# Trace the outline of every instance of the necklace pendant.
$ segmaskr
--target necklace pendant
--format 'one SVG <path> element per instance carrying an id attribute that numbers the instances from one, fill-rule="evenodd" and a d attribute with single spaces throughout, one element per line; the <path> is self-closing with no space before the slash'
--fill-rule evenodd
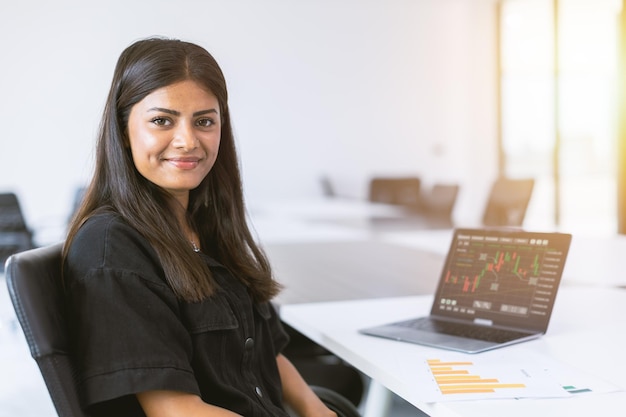
<path id="1" fill-rule="evenodd" d="M 194 252 L 198 253 L 199 251 L 200 253 L 200 250 L 197 245 L 196 245 L 194 241 L 191 241 L 191 242 Z"/>

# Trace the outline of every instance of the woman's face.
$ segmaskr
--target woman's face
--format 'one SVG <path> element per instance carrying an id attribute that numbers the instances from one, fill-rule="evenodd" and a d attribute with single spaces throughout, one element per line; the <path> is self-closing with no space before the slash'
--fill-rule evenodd
<path id="1" fill-rule="evenodd" d="M 142 176 L 171 194 L 186 208 L 188 203 L 189 191 L 197 187 L 210 171 L 217 157 L 220 142 L 221 124 L 219 103 L 216 97 L 194 81 L 186 80 L 156 90 L 132 107 L 129 118 L 127 132 L 133 160 L 137 169 Z"/>

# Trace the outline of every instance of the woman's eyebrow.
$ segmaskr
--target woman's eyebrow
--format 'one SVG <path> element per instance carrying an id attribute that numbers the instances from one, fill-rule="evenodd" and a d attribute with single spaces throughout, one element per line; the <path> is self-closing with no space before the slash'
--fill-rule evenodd
<path id="1" fill-rule="evenodd" d="M 157 111 L 162 112 L 176 116 L 180 116 L 182 114 L 178 111 L 174 110 L 165 108 L 158 107 L 154 107 L 149 109 L 148 108 L 148 112 L 153 111 Z M 218 113 L 217 109 L 208 109 L 199 111 L 193 113 L 193 117 L 195 117 L 211 113 L 217 114 Z"/>
<path id="2" fill-rule="evenodd" d="M 148 108 L 147 112 L 156 111 L 165 113 L 177 116 L 180 116 L 181 113 L 177 111 L 165 108 L 158 107 L 154 107 L 149 109 Z"/>
<path id="3" fill-rule="evenodd" d="M 208 110 L 203 110 L 195 112 L 193 114 L 194 117 L 211 113 L 218 114 L 218 113 L 217 109 L 206 109 Z"/>

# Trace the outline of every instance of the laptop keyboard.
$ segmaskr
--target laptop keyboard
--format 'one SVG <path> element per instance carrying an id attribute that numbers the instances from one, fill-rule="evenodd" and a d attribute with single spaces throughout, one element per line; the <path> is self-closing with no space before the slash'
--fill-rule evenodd
<path id="1" fill-rule="evenodd" d="M 466 323 L 459 323 L 430 319 L 418 319 L 405 321 L 397 324 L 404 327 L 408 327 L 423 330 L 427 330 L 462 337 L 479 340 L 501 343 L 527 336 L 530 334 L 511 330 L 501 329 L 477 325 L 470 325 Z"/>

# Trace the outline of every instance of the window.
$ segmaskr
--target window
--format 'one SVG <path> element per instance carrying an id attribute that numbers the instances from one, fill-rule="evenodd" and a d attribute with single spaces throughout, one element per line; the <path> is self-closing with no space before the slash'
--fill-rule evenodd
<path id="1" fill-rule="evenodd" d="M 505 175 L 516 177 L 533 176 L 537 181 L 527 216 L 527 224 L 542 227 L 560 226 L 571 232 L 613 233 L 617 232 L 617 160 L 616 156 L 617 130 L 617 83 L 620 0 L 503 0 L 500 11 L 502 145 Z"/>

